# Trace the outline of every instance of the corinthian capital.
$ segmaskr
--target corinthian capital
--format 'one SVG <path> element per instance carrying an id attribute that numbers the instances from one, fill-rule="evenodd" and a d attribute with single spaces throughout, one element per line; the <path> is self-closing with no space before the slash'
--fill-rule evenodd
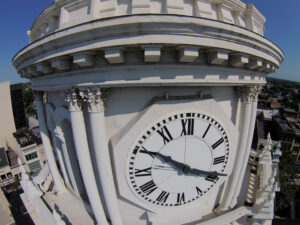
<path id="1" fill-rule="evenodd" d="M 91 112 L 102 112 L 105 110 L 102 93 L 101 94 L 100 88 L 88 88 L 84 91 L 83 92 L 83 96 L 84 102 L 86 102 L 88 106 L 88 111 Z"/>
<path id="2" fill-rule="evenodd" d="M 77 89 L 71 89 L 69 90 L 64 92 L 65 98 L 65 100 L 68 104 L 69 111 L 80 111 L 82 106 L 81 105 L 82 96 L 82 92 Z"/>
<path id="3" fill-rule="evenodd" d="M 258 96 L 260 93 L 262 89 L 262 86 L 260 85 L 250 85 L 252 86 L 247 86 L 237 87 L 237 91 L 239 96 L 243 102 L 251 102 L 258 101 Z"/>
<path id="4" fill-rule="evenodd" d="M 54 132 L 53 132 L 56 138 L 61 142 L 65 142 L 64 135 L 64 134 L 61 128 L 60 127 L 56 127 L 54 130 Z"/>

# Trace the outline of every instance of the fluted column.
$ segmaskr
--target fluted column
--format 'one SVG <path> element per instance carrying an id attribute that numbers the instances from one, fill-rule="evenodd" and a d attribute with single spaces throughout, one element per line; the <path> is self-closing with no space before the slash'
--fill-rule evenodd
<path id="1" fill-rule="evenodd" d="M 122 220 L 117 198 L 116 193 L 113 177 L 111 164 L 106 133 L 106 128 L 104 112 L 104 106 L 102 96 L 99 87 L 94 89 L 86 89 L 84 97 L 88 105 L 88 109 L 91 129 L 92 138 L 92 142 L 95 152 L 96 161 L 96 165 L 100 179 L 101 187 L 103 191 L 105 203 L 108 211 L 109 217 L 113 225 L 123 225 Z"/>
<path id="2" fill-rule="evenodd" d="M 258 96 L 262 88 L 261 86 L 251 86 L 251 98 L 252 102 L 251 111 L 251 117 L 250 124 L 248 132 L 248 136 L 247 141 L 245 153 L 243 159 L 242 165 L 239 176 L 238 177 L 238 182 L 235 189 L 234 193 L 233 202 L 235 202 L 240 191 L 245 172 L 248 164 L 248 161 L 252 143 L 254 130 L 255 126 L 256 118 L 257 104 L 258 100 Z"/>
<path id="3" fill-rule="evenodd" d="M 66 99 L 65 99 L 68 104 L 70 113 L 71 123 L 72 130 L 76 153 L 83 180 L 87 193 L 94 214 L 98 224 L 101 225 L 108 225 L 102 205 L 102 202 L 98 191 L 94 173 L 91 160 L 88 143 L 86 132 L 85 124 L 82 110 L 81 105 L 81 95 L 79 91 L 75 90 L 71 90 L 66 93 Z"/>
<path id="4" fill-rule="evenodd" d="M 237 90 L 239 96 L 241 100 L 242 108 L 242 112 L 240 126 L 239 142 L 237 148 L 236 157 L 234 161 L 233 170 L 230 177 L 228 179 L 219 208 L 221 210 L 227 210 L 233 198 L 235 189 L 237 185 L 241 169 L 242 169 L 244 157 L 246 153 L 246 147 L 248 139 L 249 128 L 251 121 L 252 98 L 253 93 L 252 92 L 252 87 L 246 86 L 238 87 Z"/>
<path id="5" fill-rule="evenodd" d="M 62 173 L 64 180 L 65 184 L 69 183 L 70 182 L 69 179 L 66 169 L 64 159 L 64 155 L 63 157 L 61 146 L 59 142 L 57 140 L 55 134 L 51 133 L 52 137 L 52 139 L 54 143 L 56 150 L 57 155 L 60 166 L 60 169 Z"/>
<path id="6" fill-rule="evenodd" d="M 55 186 L 58 193 L 63 193 L 67 191 L 67 190 L 62 179 L 57 167 L 55 160 L 54 153 L 53 155 L 53 150 L 49 136 L 49 133 L 47 128 L 46 123 L 43 104 L 42 100 L 42 96 L 40 92 L 35 92 L 35 94 L 36 108 L 39 122 L 39 126 L 42 140 L 45 152 L 49 166 L 50 171 L 52 175 Z"/>
<path id="7" fill-rule="evenodd" d="M 54 134 L 56 138 L 56 142 L 59 142 L 61 147 L 62 153 L 64 157 L 67 169 L 67 174 L 69 175 L 72 186 L 75 193 L 79 196 L 84 191 L 80 191 L 80 188 L 76 181 L 73 171 L 70 158 L 68 154 L 68 151 L 65 144 L 65 140 L 63 132 L 61 128 L 60 127 L 56 127 L 54 130 Z"/>

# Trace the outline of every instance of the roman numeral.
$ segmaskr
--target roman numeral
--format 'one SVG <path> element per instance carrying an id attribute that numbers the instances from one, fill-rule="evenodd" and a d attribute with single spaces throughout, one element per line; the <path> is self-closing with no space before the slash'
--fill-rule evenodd
<path id="1" fill-rule="evenodd" d="M 143 146 L 141 151 L 140 149 L 140 153 L 142 153 L 147 154 L 153 158 L 155 158 L 155 154 L 151 152 L 150 152 L 144 147 Z"/>
<path id="2" fill-rule="evenodd" d="M 193 135 L 194 133 L 194 119 L 185 119 L 187 120 L 181 119 L 182 127 L 182 129 L 181 136 L 186 135 Z"/>
<path id="3" fill-rule="evenodd" d="M 181 202 L 185 202 L 185 197 L 184 192 L 182 193 L 177 193 L 177 204 L 180 204 Z"/>
<path id="4" fill-rule="evenodd" d="M 221 137 L 218 141 L 211 146 L 214 150 L 216 148 L 225 141 L 224 140 L 223 138 L 222 138 Z"/>
<path id="5" fill-rule="evenodd" d="M 147 176 L 151 176 L 151 167 L 148 168 L 139 170 L 140 169 L 135 169 L 135 175 L 136 177 Z"/>
<path id="6" fill-rule="evenodd" d="M 207 181 L 214 182 L 217 178 L 219 176 L 211 174 L 207 176 L 206 179 Z"/>
<path id="7" fill-rule="evenodd" d="M 173 141 L 173 138 L 170 133 L 167 127 L 165 126 L 164 126 L 160 129 L 162 130 L 157 130 L 157 133 L 160 134 L 163 139 L 164 143 L 165 144 L 171 141 L 172 139 Z"/>
<path id="8" fill-rule="evenodd" d="M 202 194 L 204 192 L 197 186 L 196 185 L 196 190 L 198 195 Z"/>
<path id="9" fill-rule="evenodd" d="M 214 160 L 213 164 L 215 165 L 221 163 L 223 163 L 225 160 L 225 156 L 221 156 L 221 157 L 214 158 Z"/>
<path id="10" fill-rule="evenodd" d="M 151 194 L 151 193 L 157 189 L 157 187 L 153 181 L 153 180 L 150 181 L 144 184 L 139 187 L 141 190 L 142 191 L 147 195 Z"/>
<path id="11" fill-rule="evenodd" d="M 207 134 L 211 126 L 211 124 L 209 124 L 207 128 L 202 137 L 203 138 L 205 138 L 206 134 Z"/>
<path id="12" fill-rule="evenodd" d="M 167 199 L 168 198 L 170 193 L 163 191 L 162 191 L 160 195 L 157 197 L 156 201 L 163 202 L 165 203 Z"/>

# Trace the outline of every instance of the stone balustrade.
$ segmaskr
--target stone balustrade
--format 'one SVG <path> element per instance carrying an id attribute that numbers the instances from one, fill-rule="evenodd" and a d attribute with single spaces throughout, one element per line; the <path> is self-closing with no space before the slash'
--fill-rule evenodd
<path id="1" fill-rule="evenodd" d="M 215 20 L 245 28 L 263 36 L 264 30 L 265 17 L 251 4 L 245 4 L 239 0 L 63 0 L 57 0 L 42 12 L 36 20 L 28 34 L 31 42 L 41 38 L 51 33 L 77 25 L 91 21 L 100 19 L 130 15 L 143 14 L 169 14 L 204 18 L 210 20 Z"/>

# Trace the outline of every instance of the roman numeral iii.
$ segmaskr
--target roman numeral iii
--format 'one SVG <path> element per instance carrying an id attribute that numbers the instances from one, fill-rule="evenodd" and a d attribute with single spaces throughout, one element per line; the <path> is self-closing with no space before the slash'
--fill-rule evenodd
<path id="1" fill-rule="evenodd" d="M 213 164 L 215 165 L 221 163 L 223 163 L 225 160 L 225 156 L 219 156 L 221 157 L 214 158 L 214 160 Z"/>

